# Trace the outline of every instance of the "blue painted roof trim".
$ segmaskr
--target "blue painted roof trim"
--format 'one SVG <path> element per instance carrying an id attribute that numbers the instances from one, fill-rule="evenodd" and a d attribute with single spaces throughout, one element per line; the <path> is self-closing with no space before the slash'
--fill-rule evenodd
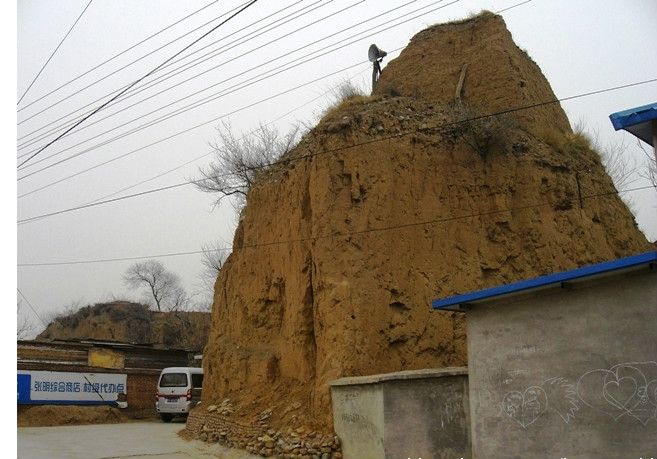
<path id="1" fill-rule="evenodd" d="M 445 309 L 453 306 L 465 304 L 528 290 L 583 278 L 604 273 L 657 262 L 657 252 L 648 252 L 646 253 L 575 269 L 538 277 L 514 283 L 486 289 L 432 301 L 432 309 Z"/>
<path id="2" fill-rule="evenodd" d="M 622 129 L 638 124 L 657 119 L 657 103 L 653 103 L 647 105 L 614 113 L 608 116 L 609 117 L 616 131 Z"/>
<path id="3" fill-rule="evenodd" d="M 656 147 L 653 143 L 653 124 L 657 123 L 657 103 L 652 104 L 616 113 L 610 115 L 610 119 L 615 129 L 616 130 L 623 129 L 650 145 Z"/>

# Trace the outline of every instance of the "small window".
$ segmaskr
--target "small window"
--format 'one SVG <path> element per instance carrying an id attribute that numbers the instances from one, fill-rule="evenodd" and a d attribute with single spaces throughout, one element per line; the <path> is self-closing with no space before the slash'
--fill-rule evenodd
<path id="1" fill-rule="evenodd" d="M 160 387 L 187 387 L 187 375 L 183 373 L 166 373 L 162 375 L 160 382 Z"/>
<path id="2" fill-rule="evenodd" d="M 203 383 L 203 374 L 192 374 L 192 384 L 194 388 L 201 388 Z"/>

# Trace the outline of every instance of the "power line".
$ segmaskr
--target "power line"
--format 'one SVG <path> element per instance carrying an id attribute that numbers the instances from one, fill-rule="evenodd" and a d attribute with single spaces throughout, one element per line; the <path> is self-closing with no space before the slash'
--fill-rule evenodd
<path id="1" fill-rule="evenodd" d="M 138 186 L 164 176 L 182 168 L 214 153 L 214 150 L 190 160 L 185 162 L 173 168 L 144 180 L 123 188 L 112 193 L 101 197 L 87 204 L 90 204 L 107 199 L 134 188 Z M 269 126 L 287 116 L 295 111 L 308 105 L 327 95 L 330 89 L 318 96 L 294 108 L 274 119 L 266 123 L 265 126 Z M 253 130 L 241 138 L 243 139 L 255 133 L 258 130 Z M 365 71 L 361 71 L 357 75 L 361 74 Z M 188 180 L 185 184 L 191 184 Z M 369 70 L 369 66 L 368 68 L 365 70 Z"/>
<path id="2" fill-rule="evenodd" d="M 28 105 L 22 108 L 27 108 L 37 102 L 63 88 L 73 82 L 83 77 L 113 60 L 131 50 L 169 29 L 174 26 L 207 8 L 219 0 L 215 0 L 210 3 L 197 10 L 177 21 L 164 28 L 135 44 L 118 53 L 97 65 L 74 78 L 36 99 Z"/>
<path id="3" fill-rule="evenodd" d="M 126 199 L 162 191 L 188 185 L 193 182 L 185 182 L 145 191 L 122 197 L 115 198 L 83 205 L 72 208 L 62 210 L 24 219 L 18 221 L 18 224 L 24 224 L 32 221 L 73 211 L 85 209 Z"/>
<path id="4" fill-rule="evenodd" d="M 135 95 L 160 83 L 165 80 L 170 78 L 184 71 L 188 70 L 192 67 L 198 65 L 202 62 L 207 59 L 202 59 L 209 56 L 208 59 L 213 58 L 219 55 L 219 54 L 223 54 L 226 50 L 215 50 L 205 54 L 199 58 L 200 62 L 192 63 L 185 64 L 177 69 L 166 74 L 158 77 L 154 80 L 143 87 L 141 87 L 138 91 L 134 90 L 127 93 L 121 100 L 122 101 Z M 101 100 L 107 96 L 104 96 L 90 103 L 63 116 L 27 134 L 20 137 L 19 140 L 34 134 L 39 131 L 44 129 L 53 124 L 73 114 L 77 111 L 79 111 Z M 65 126 L 73 121 L 65 122 L 45 133 L 40 135 L 36 138 L 19 145 L 19 150 L 25 147 L 33 144 L 42 139 L 60 127 Z M 223 38 L 210 44 L 206 45 L 183 58 L 174 61 L 168 64 L 165 68 L 178 62 L 184 59 L 188 58 L 201 51 L 223 40 Z M 244 41 L 238 43 L 238 45 L 242 44 L 266 32 L 273 30 L 273 28 L 279 27 L 277 26 L 267 30 Z M 516 5 L 506 8 L 503 10 L 498 11 L 498 13 L 532 1 L 533 0 L 526 0 L 526 1 Z M 241 39 L 245 37 L 261 30 L 272 25 L 270 24 L 240 38 Z M 278 11 L 277 13 L 286 9 L 294 5 L 291 5 Z M 414 2 L 409 2 L 401 6 L 405 6 Z M 232 44 L 239 40 L 234 40 L 228 44 Z M 303 9 L 310 8 L 307 6 L 298 11 L 302 11 Z M 167 89 L 171 89 L 178 85 L 175 85 Z M 111 104 L 110 106 L 116 105 L 117 102 Z M 180 69 L 187 66 L 188 67 L 180 71 Z M 324 5 L 320 5 L 320 7 L 326 5 L 326 2 Z M 311 6 L 318 2 L 316 2 L 309 6 Z M 18 157 L 25 156 L 25 154 Z M 115 112 L 116 114 L 121 112 Z M 268 17 L 272 16 L 273 14 L 269 16 Z M 142 101 L 147 100 L 143 99 Z M 232 49 L 232 47 L 228 49 Z M 167 75 L 171 75 L 167 77 Z"/>
<path id="5" fill-rule="evenodd" d="M 526 0 L 519 3 L 513 5 L 496 11 L 495 13 L 498 14 L 517 7 L 528 3 L 532 1 L 533 0 Z"/>
<path id="6" fill-rule="evenodd" d="M 364 39 L 376 35 L 382 31 L 378 30 L 357 38 L 347 43 L 330 50 L 323 49 L 314 51 L 274 68 L 252 77 L 241 83 L 238 83 L 183 107 L 176 109 L 169 113 L 157 118 L 75 154 L 18 178 L 19 181 L 86 153 L 94 149 L 135 133 L 178 115 L 194 109 L 232 93 L 329 54 Z M 227 82 L 234 78 L 293 53 L 376 18 L 382 15 L 377 16 L 344 29 L 260 64 L 238 74 L 232 76 L 212 85 L 168 104 L 139 117 L 117 126 L 51 155 L 39 161 L 44 161 L 126 125 L 143 117 L 149 115 L 220 84 Z M 390 26 L 386 30 L 396 27 L 430 13 L 456 3 L 461 0 L 455 0 L 451 2 Z M 375 26 L 381 27 L 400 18 L 434 5 L 445 0 L 438 1 Z M 338 41 L 328 46 L 333 46 L 368 32 L 364 31 Z M 320 54 L 293 65 L 292 64 L 316 53 Z M 395 8 L 383 14 L 399 9 Z"/>
<path id="7" fill-rule="evenodd" d="M 228 113 L 221 116 L 199 124 L 157 141 L 101 163 L 38 188 L 18 196 L 19 199 L 52 186 L 89 171 L 105 165 L 127 156 L 185 133 L 197 128 L 216 121 L 279 96 L 290 92 L 336 74 L 347 70 L 363 63 L 360 62 L 323 76 L 261 100 L 245 106 Z M 136 128 L 131 131 L 88 148 L 72 156 L 75 157 L 88 152 L 94 149 L 108 144 L 117 139 L 136 132 Z M 62 162 L 61 161 L 21 177 L 17 180 L 21 180 Z M 150 122 L 140 127 L 139 130 L 152 126 L 155 122 Z M 455 0 L 453 2 L 425 13 L 426 14 L 459 1 Z M 238 90 L 255 83 L 254 82 L 236 89 Z M 406 21 L 407 22 L 416 18 L 412 18 Z M 400 47 L 393 52 L 401 49 Z M 268 77 L 274 76 L 270 74 Z M 401 25 L 401 23 L 395 25 Z M 337 49 L 329 51 L 331 52 Z"/>
<path id="8" fill-rule="evenodd" d="M 254 103 L 243 107 L 226 115 L 221 116 L 179 132 L 170 136 L 134 150 L 128 152 L 99 164 L 54 182 L 18 196 L 20 198 L 62 182 L 76 176 L 107 164 L 177 136 L 235 113 L 267 100 L 271 99 L 313 83 L 319 80 L 361 64 L 359 63 L 340 70 L 303 84 L 291 89 Z M 657 81 L 657 78 L 654 79 L 641 81 L 571 96 L 509 109 L 504 111 L 475 117 L 468 119 L 440 125 L 430 129 L 436 129 L 447 126 L 464 122 L 470 122 L 485 118 L 502 115 L 524 110 L 589 96 L 622 89 L 649 83 Z M 354 145 L 331 150 L 336 151 L 343 149 L 381 141 L 396 137 L 400 135 L 407 135 L 416 131 L 412 130 L 407 132 L 369 141 Z M 274 163 L 266 166 L 274 165 L 278 163 Z M 326 152 L 318 154 L 325 154 Z"/>
<path id="9" fill-rule="evenodd" d="M 424 131 L 434 131 L 461 124 L 488 118 L 505 115 L 525 110 L 531 109 L 575 99 L 628 88 L 657 81 L 657 77 L 656 79 L 647 80 L 603 89 L 566 97 L 513 108 L 484 115 L 480 115 L 456 121 L 441 123 L 435 126 L 427 127 Z M 381 142 L 415 133 L 415 129 L 394 134 L 353 144 L 326 150 L 320 152 L 304 154 L 293 158 L 282 159 L 260 166 L 247 168 L 244 170 L 256 170 L 270 167 L 281 164 L 286 164 L 357 147 Z M 24 223 L 43 218 L 86 208 L 131 198 L 186 185 L 194 182 L 185 182 L 181 183 L 138 193 L 105 201 L 101 201 L 45 214 L 24 219 L 18 221 L 19 224 Z M 225 174 L 219 177 L 225 177 L 231 174 Z"/>
<path id="10" fill-rule="evenodd" d="M 42 186 L 18 196 L 20 198 L 27 196 L 55 185 L 128 156 L 155 145 L 171 139 L 185 133 L 203 126 L 217 121 L 233 114 L 277 97 L 313 83 L 320 80 L 349 69 L 361 64 L 361 62 L 305 83 L 285 91 L 245 106 L 226 114 L 188 128 L 139 148 L 130 151 L 101 163 Z M 471 121 L 484 118 L 542 106 L 560 102 L 626 88 L 654 82 L 657 81 L 657 78 L 651 79 L 590 92 L 554 100 L 512 109 L 506 111 L 478 117 L 467 121 Z M 94 147 L 102 146 L 105 144 L 101 144 Z"/>
<path id="11" fill-rule="evenodd" d="M 447 216 L 429 220 L 401 224 L 370 228 L 363 230 L 339 233 L 335 233 L 291 239 L 218 248 L 213 251 L 231 251 L 266 247 L 287 244 L 306 242 L 314 242 L 318 240 L 339 238 L 404 229 L 428 225 L 432 225 L 471 218 L 491 216 L 499 214 L 519 211 L 553 205 L 549 202 L 537 202 L 530 204 L 483 212 L 476 212 L 453 216 Z M 89 264 L 125 261 L 131 261 L 152 258 L 160 258 L 203 254 L 205 250 L 177 252 L 139 256 L 58 262 L 36 263 L 18 263 L 17 267 L 54 266 Z M 652 188 L 656 188 L 654 184 L 620 191 L 616 190 L 580 196 L 582 200 L 599 198 Z"/>
<path id="12" fill-rule="evenodd" d="M 167 79 L 171 78 L 171 77 L 180 73 L 187 70 L 192 67 L 199 64 L 200 63 L 192 63 L 194 62 L 186 64 L 184 66 L 180 67 L 175 71 L 170 72 L 157 78 L 152 82 L 136 91 L 132 91 L 128 93 L 128 97 L 132 97 L 132 96 L 137 94 L 156 85 Z M 196 75 L 196 76 L 190 78 L 167 88 L 157 93 L 131 105 L 127 107 L 126 107 L 122 110 L 117 111 L 97 121 L 78 130 L 79 131 L 81 131 L 101 121 L 111 117 L 122 112 L 126 109 L 130 108 L 138 104 L 154 97 L 164 92 L 182 84 L 207 72 L 218 67 L 219 66 L 216 66 L 211 69 Z M 36 142 L 46 136 L 50 133 L 57 129 L 55 127 L 54 129 L 48 132 L 49 133 L 42 134 L 43 137 L 39 137 L 30 141 L 27 142 L 21 145 L 20 148 L 23 148 L 24 146 L 28 146 Z M 185 58 L 189 57 L 194 54 L 201 51 L 215 43 L 219 42 L 220 41 L 224 39 L 219 39 L 221 40 L 216 41 L 211 44 L 205 46 L 186 57 Z M 132 119 L 134 120 L 129 121 L 109 130 L 110 131 L 106 131 L 103 133 L 99 135 L 101 135 L 116 129 L 130 123 L 131 122 L 136 120 L 137 119 Z M 98 137 L 99 136 L 95 136 L 66 149 L 65 151 L 69 150 L 74 147 Z M 527 3 L 532 0 L 528 0 L 526 1 L 521 3 L 507 8 L 505 10 L 501 10 L 499 11 L 504 11 Z M 201 56 L 202 57 L 203 57 L 214 54 L 214 56 L 218 55 L 216 50 Z M 204 90 L 201 90 L 186 97 L 186 98 L 190 97 L 195 94 L 197 94 L 203 91 Z M 152 126 L 155 123 L 153 122 L 150 123 L 144 126 L 145 127 L 143 128 Z M 166 66 L 167 67 L 171 65 L 176 62 L 178 62 L 183 59 L 179 59 L 171 63 Z M 167 106 L 173 105 L 173 104 L 182 100 L 183 99 L 179 99 L 178 101 L 168 104 Z M 265 28 L 266 27 L 263 27 L 259 29 L 251 33 L 254 33 L 261 30 Z M 125 134 L 126 135 L 128 135 L 137 131 L 135 130 L 132 131 Z M 252 37 L 247 40 L 241 42 L 238 44 L 241 44 L 255 37 Z M 177 70 L 179 69 L 186 66 L 188 66 L 186 69 L 182 70 Z M 399 7 L 389 11 L 387 12 L 381 14 L 385 14 L 396 9 L 401 8 Z M 119 102 L 118 101 L 108 105 L 110 106 L 114 105 Z M 26 153 L 18 157 L 20 158 L 30 153 Z M 38 131 L 44 128 L 40 128 L 35 131 L 33 131 L 33 133 Z M 124 135 L 121 136 L 115 138 L 115 139 L 122 138 Z M 52 155 L 49 158 L 61 153 L 61 152 L 56 153 L 58 154 Z M 368 21 L 364 21 L 355 25 L 363 24 L 361 23 L 366 22 Z M 234 40 L 234 41 L 230 43 L 230 44 L 234 43 L 239 40 Z M 37 161 L 37 163 L 45 160 L 46 158 L 45 158 L 40 161 Z M 291 52 L 297 51 L 302 48 L 298 48 L 298 49 L 293 51 Z M 220 54 L 226 51 L 224 50 L 225 51 L 220 51 L 219 54 Z M 162 110 L 161 109 L 165 107 L 161 107 L 160 109 L 154 111 Z M 60 118 L 60 119 L 64 118 L 69 115 L 65 115 L 64 117 Z M 422 9 L 428 7 L 426 6 L 421 8 L 419 9 Z M 197 107 L 192 107 L 192 109 L 198 107 L 199 105 L 195 106 Z M 271 28 L 266 31 L 272 30 L 274 28 Z M 236 90 L 243 89 L 241 88 L 237 88 Z M 284 11 L 280 9 L 277 13 L 281 11 Z M 125 96 L 122 100 L 126 100 Z M 205 90 L 209 89 L 209 87 L 204 89 Z M 162 80 L 163 77 L 167 77 L 166 78 Z M 167 117 L 163 119 L 168 119 L 168 117 Z M 66 123 L 62 124 L 66 126 Z M 103 143 L 104 146 L 107 143 Z M 328 38 L 329 37 L 325 37 L 324 39 Z M 182 113 L 183 112 L 179 112 L 178 114 Z M 170 75 L 168 77 L 165 75 Z M 344 29 L 342 30 L 346 30 L 348 29 Z M 173 73 L 172 75 L 169 74 Z M 44 126 L 47 127 L 48 125 Z M 269 17 L 273 15 L 268 16 Z M 307 8 L 309 7 L 304 7 Z M 406 13 L 409 14 L 411 13 Z M 296 18 L 291 18 L 294 19 Z M 257 34 L 260 35 L 262 34 Z M 322 40 L 317 40 L 320 41 Z M 315 43 L 318 41 L 314 42 Z M 290 69 L 285 69 L 288 70 Z M 261 74 L 262 75 L 265 73 Z M 160 80 L 162 81 L 157 81 Z M 226 81 L 225 79 L 224 82 Z M 182 109 L 177 109 L 180 110 Z M 154 112 L 149 112 L 152 113 Z M 28 134 L 29 135 L 32 133 Z"/>
<path id="13" fill-rule="evenodd" d="M 265 26 L 228 43 L 227 45 L 235 45 L 216 50 L 208 53 L 193 61 L 183 65 L 169 72 L 159 76 L 150 82 L 125 94 L 124 97 L 108 106 L 113 106 L 130 98 L 198 65 L 209 59 L 200 60 L 211 54 L 215 53 L 211 58 L 215 57 L 256 38 L 261 35 L 312 12 L 328 4 L 324 3 L 270 28 L 258 34 L 252 35 L 259 31 L 308 8 L 322 1 L 319 0 L 314 3 L 298 10 Z M 141 100 L 119 110 L 77 131 L 78 132 L 108 118 L 109 118 L 156 96 L 174 88 L 208 72 L 247 55 L 275 42 L 308 26 L 305 26 L 276 39 L 268 41 L 265 45 L 254 48 L 233 58 L 183 81 L 175 84 Z M 39 139 L 33 139 L 22 144 L 19 149 L 38 143 L 41 139 L 61 127 L 72 122 L 68 121 L 37 137 Z M 166 66 L 161 69 L 190 57 L 197 52 L 207 47 L 206 46 Z M 265 19 L 281 12 L 290 7 L 289 6 L 274 13 L 251 24 L 251 26 Z M 339 11 L 314 22 L 315 23 L 332 16 L 344 10 Z M 104 98 L 104 96 L 81 108 L 82 109 Z M 54 121 L 55 122 L 66 117 L 75 112 L 75 111 Z M 225 37 L 214 42 L 213 44 L 222 41 Z M 19 158 L 29 154 L 29 152 L 19 156 Z M 353 5 L 344 9 L 353 8 Z"/>
<path id="14" fill-rule="evenodd" d="M 108 106 L 113 106 L 134 96 L 158 84 L 163 81 L 172 77 L 183 71 L 174 73 L 174 70 L 157 77 L 143 86 L 139 87 L 127 92 L 119 99 Z M 68 117 L 93 105 L 107 97 L 114 94 L 124 88 L 120 88 L 93 101 L 60 117 L 49 123 L 19 138 L 19 140 L 32 135 Z M 72 120 L 66 121 L 46 132 L 39 135 L 38 136 L 19 145 L 19 150 L 36 143 L 46 137 L 51 133 L 62 127 L 66 127 L 79 118 L 73 118 Z M 208 47 L 218 43 L 226 39 L 228 37 L 223 37 L 220 39 L 215 41 L 208 45 L 204 46 L 193 52 L 169 63 L 159 70 L 163 70 L 190 57 Z M 299 3 L 301 0 L 300 0 L 295 3 L 279 10 L 244 27 L 242 30 L 244 30 Z M 236 46 L 243 44 L 260 35 L 258 34 L 245 40 L 230 48 L 221 51 L 220 54 Z M 260 28 L 229 43 L 229 45 L 247 37 L 262 29 Z M 317 1 L 296 11 L 291 14 L 295 14 L 316 4 L 323 0 L 317 0 Z M 334 0 L 329 0 L 329 3 L 324 3 L 317 7 L 298 16 L 297 18 L 326 5 Z M 50 106 L 38 113 L 32 116 L 33 117 L 63 101 L 63 99 L 58 102 Z M 273 22 L 268 25 L 274 24 L 291 15 L 288 15 Z M 108 76 L 110 76 L 127 67 L 126 65 Z M 102 79 L 91 84 L 83 89 L 86 89 Z M 209 23 L 215 21 L 212 20 L 200 27 L 206 26 Z M 190 63 L 180 66 L 177 70 L 184 67 Z M 284 23 L 274 27 L 270 30 L 288 22 L 287 20 Z M 129 65 L 143 58 L 143 57 L 134 61 Z M 81 114 L 80 116 L 90 112 L 88 111 Z M 192 32 L 187 32 L 184 36 L 188 35 Z M 172 41 L 163 46 L 163 47 L 173 42 Z M 166 76 L 172 74 L 170 77 L 164 78 Z M 174 41 L 179 40 L 182 36 L 181 36 Z M 153 52 L 163 48 L 161 47 Z M 218 52 L 216 50 L 212 52 Z M 23 156 L 22 154 L 19 158 Z"/>
<path id="15" fill-rule="evenodd" d="M 196 158 L 186 162 L 174 168 L 143 181 L 120 190 L 109 195 L 104 196 L 96 200 L 83 205 L 44 215 L 34 217 L 18 221 L 19 225 L 51 216 L 57 215 L 75 210 L 81 210 L 87 208 L 131 198 L 162 191 L 164 191 L 196 183 L 197 181 L 188 181 L 132 194 L 112 199 L 105 199 L 132 188 L 170 173 L 213 153 L 213 150 Z M 268 125 L 273 123 L 288 115 L 299 108 L 309 104 L 326 95 L 328 91 L 298 107 L 287 112 L 276 119 L 266 124 Z M 244 138 L 251 134 L 256 130 L 242 137 Z"/>
<path id="16" fill-rule="evenodd" d="M 200 93 L 226 82 L 236 77 L 241 76 L 252 70 L 260 68 L 265 65 L 306 47 L 310 46 L 316 42 L 315 42 L 279 56 L 269 61 L 257 65 L 221 81 L 168 104 L 153 111 L 145 115 L 140 116 L 120 125 L 63 150 L 51 155 L 46 160 L 59 154 L 62 152 L 67 151 L 80 145 L 128 124 L 141 118 L 148 115 Z M 221 63 L 211 68 L 173 85 L 115 112 L 95 122 L 102 121 L 124 111 L 174 88 L 190 81 L 200 76 L 247 55 L 262 48 L 262 46 L 252 49 L 235 57 Z M 360 0 L 360 1 L 303 26 L 293 31 L 269 41 L 265 45 L 269 45 L 297 32 L 338 14 L 348 9 L 353 8 L 366 0 Z M 203 62 L 204 61 L 198 61 L 188 68 L 169 76 L 163 80 L 151 82 L 150 86 L 142 88 L 138 91 L 134 91 L 130 96 L 135 95 L 158 84 Z M 247 40 L 225 50 L 227 51 L 256 37 L 252 37 Z M 297 16 L 297 18 L 302 16 L 314 10 L 314 9 Z M 316 9 L 325 5 L 319 5 Z M 280 24 L 274 28 L 278 27 L 283 24 Z M 82 130 L 81 128 L 78 132 Z"/>
<path id="17" fill-rule="evenodd" d="M 17 291 L 26 302 L 34 314 L 45 327 L 49 326 L 48 325 L 41 317 L 37 312 L 30 302 L 21 291 L 17 286 Z"/>
<path id="18" fill-rule="evenodd" d="M 247 105 L 228 113 L 196 125 L 146 145 L 112 158 L 101 163 L 35 189 L 18 196 L 18 199 L 43 190 L 62 182 L 113 162 L 181 135 L 203 126 L 210 124 L 239 112 L 247 109 L 259 104 L 304 87 L 331 76 L 338 74 L 355 67 L 363 64 L 362 62 L 351 65 L 289 89 Z"/>
<path id="19" fill-rule="evenodd" d="M 61 46 L 73 29 L 78 22 L 82 17 L 88 8 L 91 4 L 93 0 L 89 0 L 88 4 L 85 7 L 81 13 L 60 42 L 50 56 L 43 65 L 37 74 L 34 78 L 16 104 L 19 105 L 23 99 L 29 91 L 40 75 L 55 54 Z"/>
<path id="20" fill-rule="evenodd" d="M 186 36 L 227 15 L 238 9 L 246 3 L 244 3 L 228 11 L 182 35 L 147 53 L 118 69 L 65 97 L 38 112 L 33 114 L 17 123 L 17 125 L 20 125 L 58 104 L 70 98 L 96 84 L 141 60 L 179 40 Z M 114 56 L 64 84 L 21 108 L 18 112 L 23 111 L 44 98 L 93 71 L 105 64 L 156 36 L 169 28 L 201 11 L 217 1 L 215 1 L 205 6 L 182 19 L 161 30 L 132 46 Z M 102 97 L 104 98 L 114 94 L 124 88 L 120 88 L 115 91 Z"/>
<path id="21" fill-rule="evenodd" d="M 185 162 L 173 168 L 109 194 L 87 203 L 74 209 L 69 209 L 56 213 L 58 214 L 89 207 L 134 197 L 175 188 L 187 185 L 193 184 L 194 182 L 187 181 L 180 183 L 155 189 L 133 194 L 128 196 L 124 196 L 111 200 L 107 199 L 143 184 L 162 177 L 187 165 L 195 162 L 214 153 L 214 150 L 200 156 Z M 299 106 L 292 109 L 273 120 L 265 124 L 265 126 L 270 125 L 299 109 L 312 103 L 326 95 L 331 90 L 328 90 L 323 93 Z M 31 222 L 43 218 L 47 218 L 48 215 L 44 216 L 27 219 L 18 223 L 19 225 Z M 254 130 L 242 137 L 243 138 L 253 134 L 257 130 Z M 361 75 L 363 72 L 359 72 Z M 101 204 L 99 201 L 103 201 Z"/>
<path id="22" fill-rule="evenodd" d="M 124 101 L 169 79 L 172 77 L 184 72 L 206 60 L 216 57 L 221 54 L 234 47 L 245 43 L 248 41 L 274 29 L 292 20 L 296 19 L 302 15 L 300 15 L 274 27 L 268 29 L 259 34 L 251 36 L 251 37 L 238 43 L 238 44 L 227 49 L 218 50 L 214 50 L 199 57 L 196 63 L 191 62 L 183 65 L 172 71 L 158 77 L 151 82 L 137 90 L 130 91 L 124 95 L 125 97 L 121 98 L 120 101 Z M 94 101 L 67 114 L 55 120 L 20 137 L 19 141 L 34 134 L 72 115 L 76 112 L 93 105 L 103 99 L 107 95 L 97 99 Z M 77 79 L 85 75 L 95 69 L 142 43 L 174 25 L 206 8 L 212 4 L 209 4 L 204 7 L 187 16 L 168 27 L 154 34 L 111 58 L 76 78 Z M 46 137 L 53 132 L 60 128 L 65 127 L 73 123 L 75 119 L 65 122 L 48 131 L 39 135 L 32 139 L 23 143 L 18 146 L 19 150 L 25 148 L 34 144 Z M 317 0 L 319 1 L 294 12 L 291 14 L 260 28 L 227 44 L 231 45 L 253 34 L 273 25 L 277 22 L 282 20 L 305 9 L 309 8 L 322 0 Z M 199 49 L 184 57 L 167 64 L 163 69 L 190 57 L 197 53 L 198 53 L 207 48 L 224 40 L 226 38 L 222 38 L 202 47 Z M 511 9 L 531 2 L 533 0 L 526 0 L 522 2 L 497 11 L 498 14 Z M 294 4 L 282 9 L 271 15 L 267 16 L 267 18 L 272 16 L 300 2 L 298 2 Z M 312 11 L 320 7 L 327 5 L 327 2 L 311 10 Z M 119 101 L 116 101 L 107 107 L 116 105 Z M 177 38 L 177 40 L 191 33 L 190 32 Z M 46 110 L 62 101 L 60 101 L 46 108 Z M 30 153 L 28 153 L 19 156 L 20 159 Z M 413 2 L 409 2 L 401 6 L 406 6 Z M 167 90 L 174 88 L 177 84 L 168 88 Z M 121 112 L 123 110 L 115 112 L 112 116 Z M 210 21 L 202 25 L 204 26 L 213 21 Z M 142 102 L 152 97 L 140 100 Z M 65 84 L 66 85 L 75 80 L 75 79 Z M 130 65 L 138 61 L 133 61 Z M 195 28 L 192 32 L 199 29 Z M 311 11 L 307 11 L 304 15 Z M 88 124 L 85 128 L 90 126 Z M 167 45 L 171 43 L 170 41 Z M 137 105 L 134 104 L 130 106 Z M 102 119 L 107 119 L 108 117 Z M 124 67 L 118 70 L 123 69 Z M 256 24 L 254 23 L 250 25 Z"/>
<path id="23" fill-rule="evenodd" d="M 253 0 L 207 32 L 179 51 L 142 77 L 124 88 L 109 100 L 81 119 L 54 139 L 48 143 L 27 159 L 18 165 L 19 168 L 43 151 L 46 148 L 63 137 L 87 119 L 104 108 L 109 104 L 120 97 L 120 96 L 140 82 L 154 73 L 159 69 L 179 55 L 213 32 L 259 0 Z"/>
<path id="24" fill-rule="evenodd" d="M 48 143 L 27 159 L 20 164 L 19 167 L 25 164 L 48 147 L 60 139 L 65 135 L 70 132 L 83 122 L 101 110 L 111 102 L 119 97 L 129 89 L 138 83 L 151 75 L 168 62 L 188 49 L 202 39 L 248 8 L 257 2 L 259 0 L 252 0 L 252 1 L 222 22 L 208 31 L 178 52 L 139 79 L 132 83 L 119 93 L 73 125 L 64 132 Z"/>

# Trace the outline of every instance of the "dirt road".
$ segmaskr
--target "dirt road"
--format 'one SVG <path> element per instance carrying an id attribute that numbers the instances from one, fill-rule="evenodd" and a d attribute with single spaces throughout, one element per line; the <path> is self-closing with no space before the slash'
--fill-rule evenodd
<path id="1" fill-rule="evenodd" d="M 177 432 L 184 428 L 184 423 L 178 422 L 167 424 L 155 421 L 149 422 L 71 426 L 18 428 L 17 446 L 19 459 L 111 459 L 128 458 L 171 459 L 209 458 L 220 459 L 260 459 L 242 451 L 230 450 L 215 444 L 209 445 L 200 441 L 186 441 L 178 436 Z"/>

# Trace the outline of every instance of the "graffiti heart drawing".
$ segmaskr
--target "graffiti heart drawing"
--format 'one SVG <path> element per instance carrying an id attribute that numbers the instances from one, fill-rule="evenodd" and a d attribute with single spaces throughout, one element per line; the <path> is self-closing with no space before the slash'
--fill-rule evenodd
<path id="1" fill-rule="evenodd" d="M 645 425 L 650 419 L 656 419 L 657 397 L 655 390 L 657 383 L 655 376 L 657 369 L 655 362 L 637 362 L 619 364 L 607 369 L 597 369 L 587 372 L 580 377 L 577 386 L 577 393 L 580 399 L 587 405 L 612 417 L 617 420 L 625 416 L 632 417 Z"/>
<path id="2" fill-rule="evenodd" d="M 536 421 L 539 417 L 547 409 L 547 397 L 544 390 L 540 387 L 536 386 L 532 386 L 527 388 L 524 392 L 517 391 L 513 391 L 506 394 L 503 399 L 503 409 L 506 414 L 520 424 L 524 429 Z"/>
<path id="3" fill-rule="evenodd" d="M 580 408 L 581 404 L 576 392 L 575 386 L 566 379 L 559 377 L 555 377 L 544 381 L 541 386 L 545 391 L 547 396 L 550 410 L 556 412 L 567 425 L 573 419 Z"/>

